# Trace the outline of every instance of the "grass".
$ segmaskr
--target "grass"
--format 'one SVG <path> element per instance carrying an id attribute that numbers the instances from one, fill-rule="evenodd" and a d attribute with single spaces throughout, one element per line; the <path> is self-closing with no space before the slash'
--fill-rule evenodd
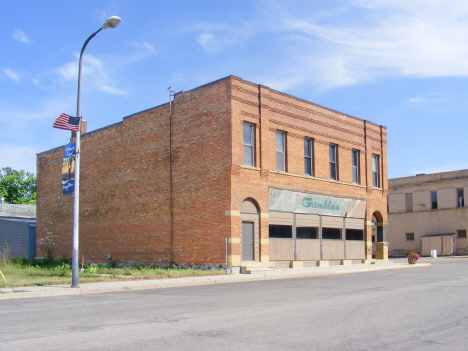
<path id="1" fill-rule="evenodd" d="M 225 274 L 224 270 L 210 270 L 210 271 L 195 269 L 167 268 L 155 268 L 144 267 L 104 268 L 106 267 L 87 267 L 84 272 L 80 272 L 79 277 L 80 283 L 104 282 L 140 279 L 158 279 Z M 0 269 L 11 287 L 41 286 L 52 285 L 66 285 L 71 284 L 72 275 L 72 271 L 69 264 L 63 263 L 59 265 L 43 266 L 34 266 L 28 265 L 24 266 L 12 264 L 0 264 Z M 9 288 L 0 276 L 0 289 Z"/>

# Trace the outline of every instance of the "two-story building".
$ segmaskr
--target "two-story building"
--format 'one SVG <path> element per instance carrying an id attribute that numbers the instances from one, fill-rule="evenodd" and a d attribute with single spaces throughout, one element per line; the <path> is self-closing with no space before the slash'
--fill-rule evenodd
<path id="1" fill-rule="evenodd" d="M 387 144 L 385 127 L 338 112 L 233 76 L 229 76 L 186 92 L 177 93 L 172 102 L 125 117 L 123 121 L 83 135 L 81 139 L 80 223 L 80 256 L 84 255 L 87 262 L 106 262 L 109 256 L 119 262 L 160 263 L 226 263 L 231 266 L 251 265 L 292 266 L 323 264 L 333 261 L 345 263 L 370 259 L 372 254 L 372 217 L 379 227 L 379 242 L 385 239 L 387 182 Z M 49 245 L 58 254 L 70 255 L 72 251 L 72 196 L 62 196 L 60 185 L 61 164 L 64 146 L 37 155 L 38 252 Z"/>
<path id="2" fill-rule="evenodd" d="M 468 254 L 468 241 L 466 235 L 466 231 L 468 227 L 468 208 L 465 204 L 465 194 L 468 189 L 468 170 L 455 171 L 431 174 L 423 174 L 410 177 L 397 178 L 389 180 L 388 200 L 389 222 L 387 237 L 389 244 L 389 255 L 394 256 L 403 256 L 409 252 L 414 251 L 428 257 L 432 250 L 437 250 L 438 255 Z"/>

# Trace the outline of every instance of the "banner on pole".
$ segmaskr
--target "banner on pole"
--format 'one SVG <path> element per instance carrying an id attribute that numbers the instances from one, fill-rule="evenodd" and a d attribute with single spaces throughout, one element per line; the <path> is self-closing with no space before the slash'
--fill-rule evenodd
<path id="1" fill-rule="evenodd" d="M 75 143 L 71 143 L 66 145 L 62 164 L 62 173 L 61 177 L 62 187 L 62 191 L 63 195 L 74 195 L 74 185 L 75 179 L 74 181 L 75 167 L 75 155 L 76 147 Z"/>

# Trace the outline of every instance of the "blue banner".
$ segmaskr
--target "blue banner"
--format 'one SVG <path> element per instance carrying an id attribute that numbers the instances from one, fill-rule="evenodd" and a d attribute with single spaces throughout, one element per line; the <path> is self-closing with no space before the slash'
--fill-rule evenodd
<path id="1" fill-rule="evenodd" d="M 75 155 L 76 147 L 75 143 L 71 143 L 66 145 L 63 159 L 62 168 L 62 174 L 61 178 L 62 186 L 62 191 L 63 195 L 74 195 L 74 184 L 75 162 Z"/>

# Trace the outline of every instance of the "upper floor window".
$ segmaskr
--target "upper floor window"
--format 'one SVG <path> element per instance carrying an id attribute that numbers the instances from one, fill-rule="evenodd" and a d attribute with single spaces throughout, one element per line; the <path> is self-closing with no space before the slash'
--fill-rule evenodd
<path id="1" fill-rule="evenodd" d="M 380 187 L 379 164 L 379 156 L 377 155 L 372 155 L 372 169 L 373 183 L 373 187 L 379 188 Z"/>
<path id="2" fill-rule="evenodd" d="M 329 147 L 329 155 L 330 179 L 337 180 L 337 145 L 333 144 L 330 144 Z"/>
<path id="3" fill-rule="evenodd" d="M 461 189 L 457 189 L 457 207 L 464 207 L 464 190 L 462 187 Z"/>
<path id="4" fill-rule="evenodd" d="M 255 127 L 253 124 L 244 122 L 243 125 L 243 165 L 250 166 L 255 166 Z"/>
<path id="5" fill-rule="evenodd" d="M 313 149 L 312 139 L 308 138 L 304 138 L 304 173 L 307 175 L 313 176 L 313 165 L 312 161 Z"/>
<path id="6" fill-rule="evenodd" d="M 278 171 L 286 171 L 286 136 L 285 132 L 280 131 L 276 131 L 276 167 Z"/>
<path id="7" fill-rule="evenodd" d="M 468 237 L 466 235 L 466 230 L 457 230 L 457 237 L 460 238 L 464 238 Z"/>
<path id="8" fill-rule="evenodd" d="M 436 210 L 438 208 L 437 199 L 437 191 L 432 191 L 431 193 L 430 191 L 431 199 L 431 208 L 432 210 Z"/>
<path id="9" fill-rule="evenodd" d="M 352 150 L 352 182 L 356 184 L 359 184 L 359 151 L 357 150 Z"/>
<path id="10" fill-rule="evenodd" d="M 406 210 L 406 212 L 412 212 L 413 210 L 413 194 L 411 193 L 407 193 L 406 195 L 405 193 Z"/>
<path id="11" fill-rule="evenodd" d="M 406 236 L 406 241 L 414 241 L 414 233 L 407 233 L 405 234 Z"/>

